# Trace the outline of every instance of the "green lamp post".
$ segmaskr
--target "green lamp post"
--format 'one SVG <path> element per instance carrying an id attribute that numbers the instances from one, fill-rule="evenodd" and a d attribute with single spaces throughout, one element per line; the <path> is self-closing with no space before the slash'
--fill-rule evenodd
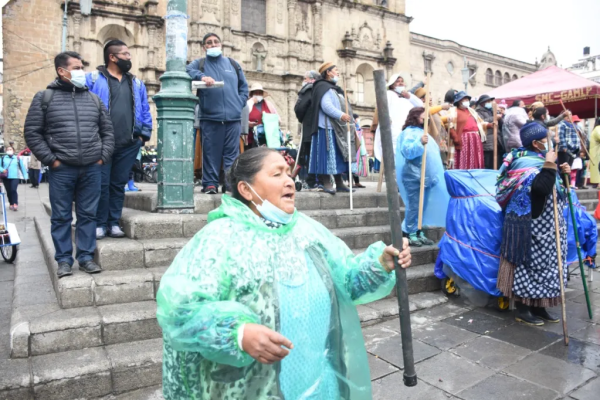
<path id="1" fill-rule="evenodd" d="M 186 71 L 187 50 L 188 46 L 187 39 L 187 0 L 169 0 L 167 5 L 166 26 L 166 65 L 167 71 L 161 77 L 161 91 L 153 97 L 157 107 L 158 139 L 158 192 L 157 211 L 164 213 L 194 213 L 194 183 L 193 179 L 194 109 L 198 99 L 191 93 L 191 79 Z"/>

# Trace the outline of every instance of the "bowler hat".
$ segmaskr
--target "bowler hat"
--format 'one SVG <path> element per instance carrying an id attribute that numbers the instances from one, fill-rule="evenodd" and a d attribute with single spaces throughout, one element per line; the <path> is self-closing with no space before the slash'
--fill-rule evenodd
<path id="1" fill-rule="evenodd" d="M 491 100 L 495 100 L 495 98 L 490 96 L 486 94 L 483 94 L 477 101 L 477 105 L 483 104 Z"/>
<path id="2" fill-rule="evenodd" d="M 454 95 L 454 105 L 455 105 L 465 98 L 468 98 L 470 102 L 471 98 L 471 96 L 469 96 L 465 91 L 460 91 Z"/>

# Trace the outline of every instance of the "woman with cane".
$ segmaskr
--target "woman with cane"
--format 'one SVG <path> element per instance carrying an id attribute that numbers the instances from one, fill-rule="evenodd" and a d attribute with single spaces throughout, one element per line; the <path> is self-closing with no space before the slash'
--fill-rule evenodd
<path id="1" fill-rule="evenodd" d="M 546 308 L 561 305 L 561 283 L 559 279 L 559 269 L 562 265 L 566 266 L 567 244 L 567 227 L 564 217 L 564 212 L 567 202 L 565 186 L 558 173 L 556 162 L 557 154 L 549 149 L 546 127 L 535 122 L 529 122 L 520 129 L 520 137 L 523 147 L 514 150 L 507 155 L 500 170 L 496 197 L 505 214 L 501 251 L 501 256 L 497 286 L 507 297 L 516 301 L 517 312 L 516 320 L 529 325 L 543 325 L 544 321 L 558 323 L 559 319 L 548 312 Z M 570 173 L 570 166 L 565 163 L 560 166 L 561 175 Z M 555 200 L 558 210 L 556 214 L 559 235 L 555 236 L 555 215 L 554 208 Z M 562 274 L 565 283 L 567 274 L 565 268 Z M 558 248 L 557 236 L 561 242 Z"/>

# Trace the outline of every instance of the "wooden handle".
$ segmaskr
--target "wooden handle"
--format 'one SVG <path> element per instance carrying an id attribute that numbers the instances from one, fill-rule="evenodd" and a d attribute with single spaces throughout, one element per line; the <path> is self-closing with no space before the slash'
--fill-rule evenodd
<path id="1" fill-rule="evenodd" d="M 497 138 L 498 130 L 497 122 L 498 124 L 497 104 L 494 100 L 492 104 L 493 114 L 493 120 L 494 124 L 493 131 L 493 141 L 494 139 L 493 148 L 493 169 L 497 171 L 498 159 L 498 142 Z"/>
<path id="2" fill-rule="evenodd" d="M 554 185 L 553 192 L 553 207 L 554 211 L 555 233 L 556 243 L 557 247 L 558 269 L 559 279 L 560 285 L 560 289 L 562 312 L 562 322 L 563 326 L 564 342 L 567 347 L 569 343 L 569 339 L 567 327 L 567 322 L 564 285 L 562 258 L 561 240 L 560 235 L 558 217 L 558 210 L 556 196 L 557 196 L 556 185 Z"/>
<path id="3" fill-rule="evenodd" d="M 427 144 L 425 144 L 422 159 L 421 175 L 420 186 L 419 207 L 418 216 L 418 229 L 421 230 L 422 228 L 422 222 L 424 201 L 425 177 L 426 168 L 427 152 Z M 429 113 L 429 109 L 430 93 L 429 88 L 431 75 L 430 71 L 427 75 L 427 79 L 425 88 L 426 92 L 425 104 L 424 121 L 424 134 L 428 134 Z"/>

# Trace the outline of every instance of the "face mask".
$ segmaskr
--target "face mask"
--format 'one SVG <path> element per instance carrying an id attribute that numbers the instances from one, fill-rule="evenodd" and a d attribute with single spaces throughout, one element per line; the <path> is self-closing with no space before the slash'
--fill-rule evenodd
<path id="1" fill-rule="evenodd" d="M 85 73 L 83 70 L 71 70 L 73 71 L 68 71 L 71 75 L 71 79 L 65 78 L 69 80 L 75 87 L 79 88 L 83 88 L 86 86 L 86 82 Z"/>
<path id="2" fill-rule="evenodd" d="M 215 47 L 207 49 L 207 56 L 213 57 L 217 57 L 221 55 L 222 54 L 222 50 L 221 47 Z"/>
<path id="3" fill-rule="evenodd" d="M 265 219 L 275 223 L 286 224 L 290 222 L 294 214 L 289 214 L 280 209 L 271 203 L 267 200 L 263 200 L 248 183 L 246 183 L 255 195 L 261 199 L 262 203 L 261 205 L 257 205 L 257 204 L 253 202 L 259 212 Z"/>
<path id="4" fill-rule="evenodd" d="M 302 85 L 302 87 L 304 87 L 310 82 L 303 82 Z"/>
<path id="5" fill-rule="evenodd" d="M 257 101 L 258 102 L 262 102 L 263 100 L 263 96 L 256 95 L 254 96 L 253 96 Z"/>
<path id="6" fill-rule="evenodd" d="M 118 58 L 116 64 L 123 74 L 124 73 L 128 73 L 132 66 L 132 64 L 131 60 L 127 60 L 121 59 Z"/>
<path id="7" fill-rule="evenodd" d="M 492 103 L 487 103 L 483 106 L 487 109 L 492 109 Z"/>
<path id="8" fill-rule="evenodd" d="M 465 108 L 469 108 L 470 104 L 470 101 L 466 100 L 468 101 L 464 101 L 460 104 Z"/>
<path id="9" fill-rule="evenodd" d="M 7 150 L 6 154 L 9 156 L 13 156 L 14 154 L 14 152 L 9 150 L 8 152 Z"/>
<path id="10" fill-rule="evenodd" d="M 539 151 L 545 156 L 548 151 L 550 151 L 549 143 L 548 142 L 544 142 L 546 143 L 543 143 L 544 147 L 544 149 L 540 150 L 538 147 L 538 151 Z M 537 142 L 540 143 L 542 142 Z"/>
<path id="11" fill-rule="evenodd" d="M 335 76 L 331 78 L 331 81 L 335 84 L 339 81 L 339 77 L 337 76 Z"/>
<path id="12" fill-rule="evenodd" d="M 403 86 L 397 86 L 399 87 L 395 87 L 394 90 L 396 93 L 401 94 L 405 91 L 405 87 Z"/>

